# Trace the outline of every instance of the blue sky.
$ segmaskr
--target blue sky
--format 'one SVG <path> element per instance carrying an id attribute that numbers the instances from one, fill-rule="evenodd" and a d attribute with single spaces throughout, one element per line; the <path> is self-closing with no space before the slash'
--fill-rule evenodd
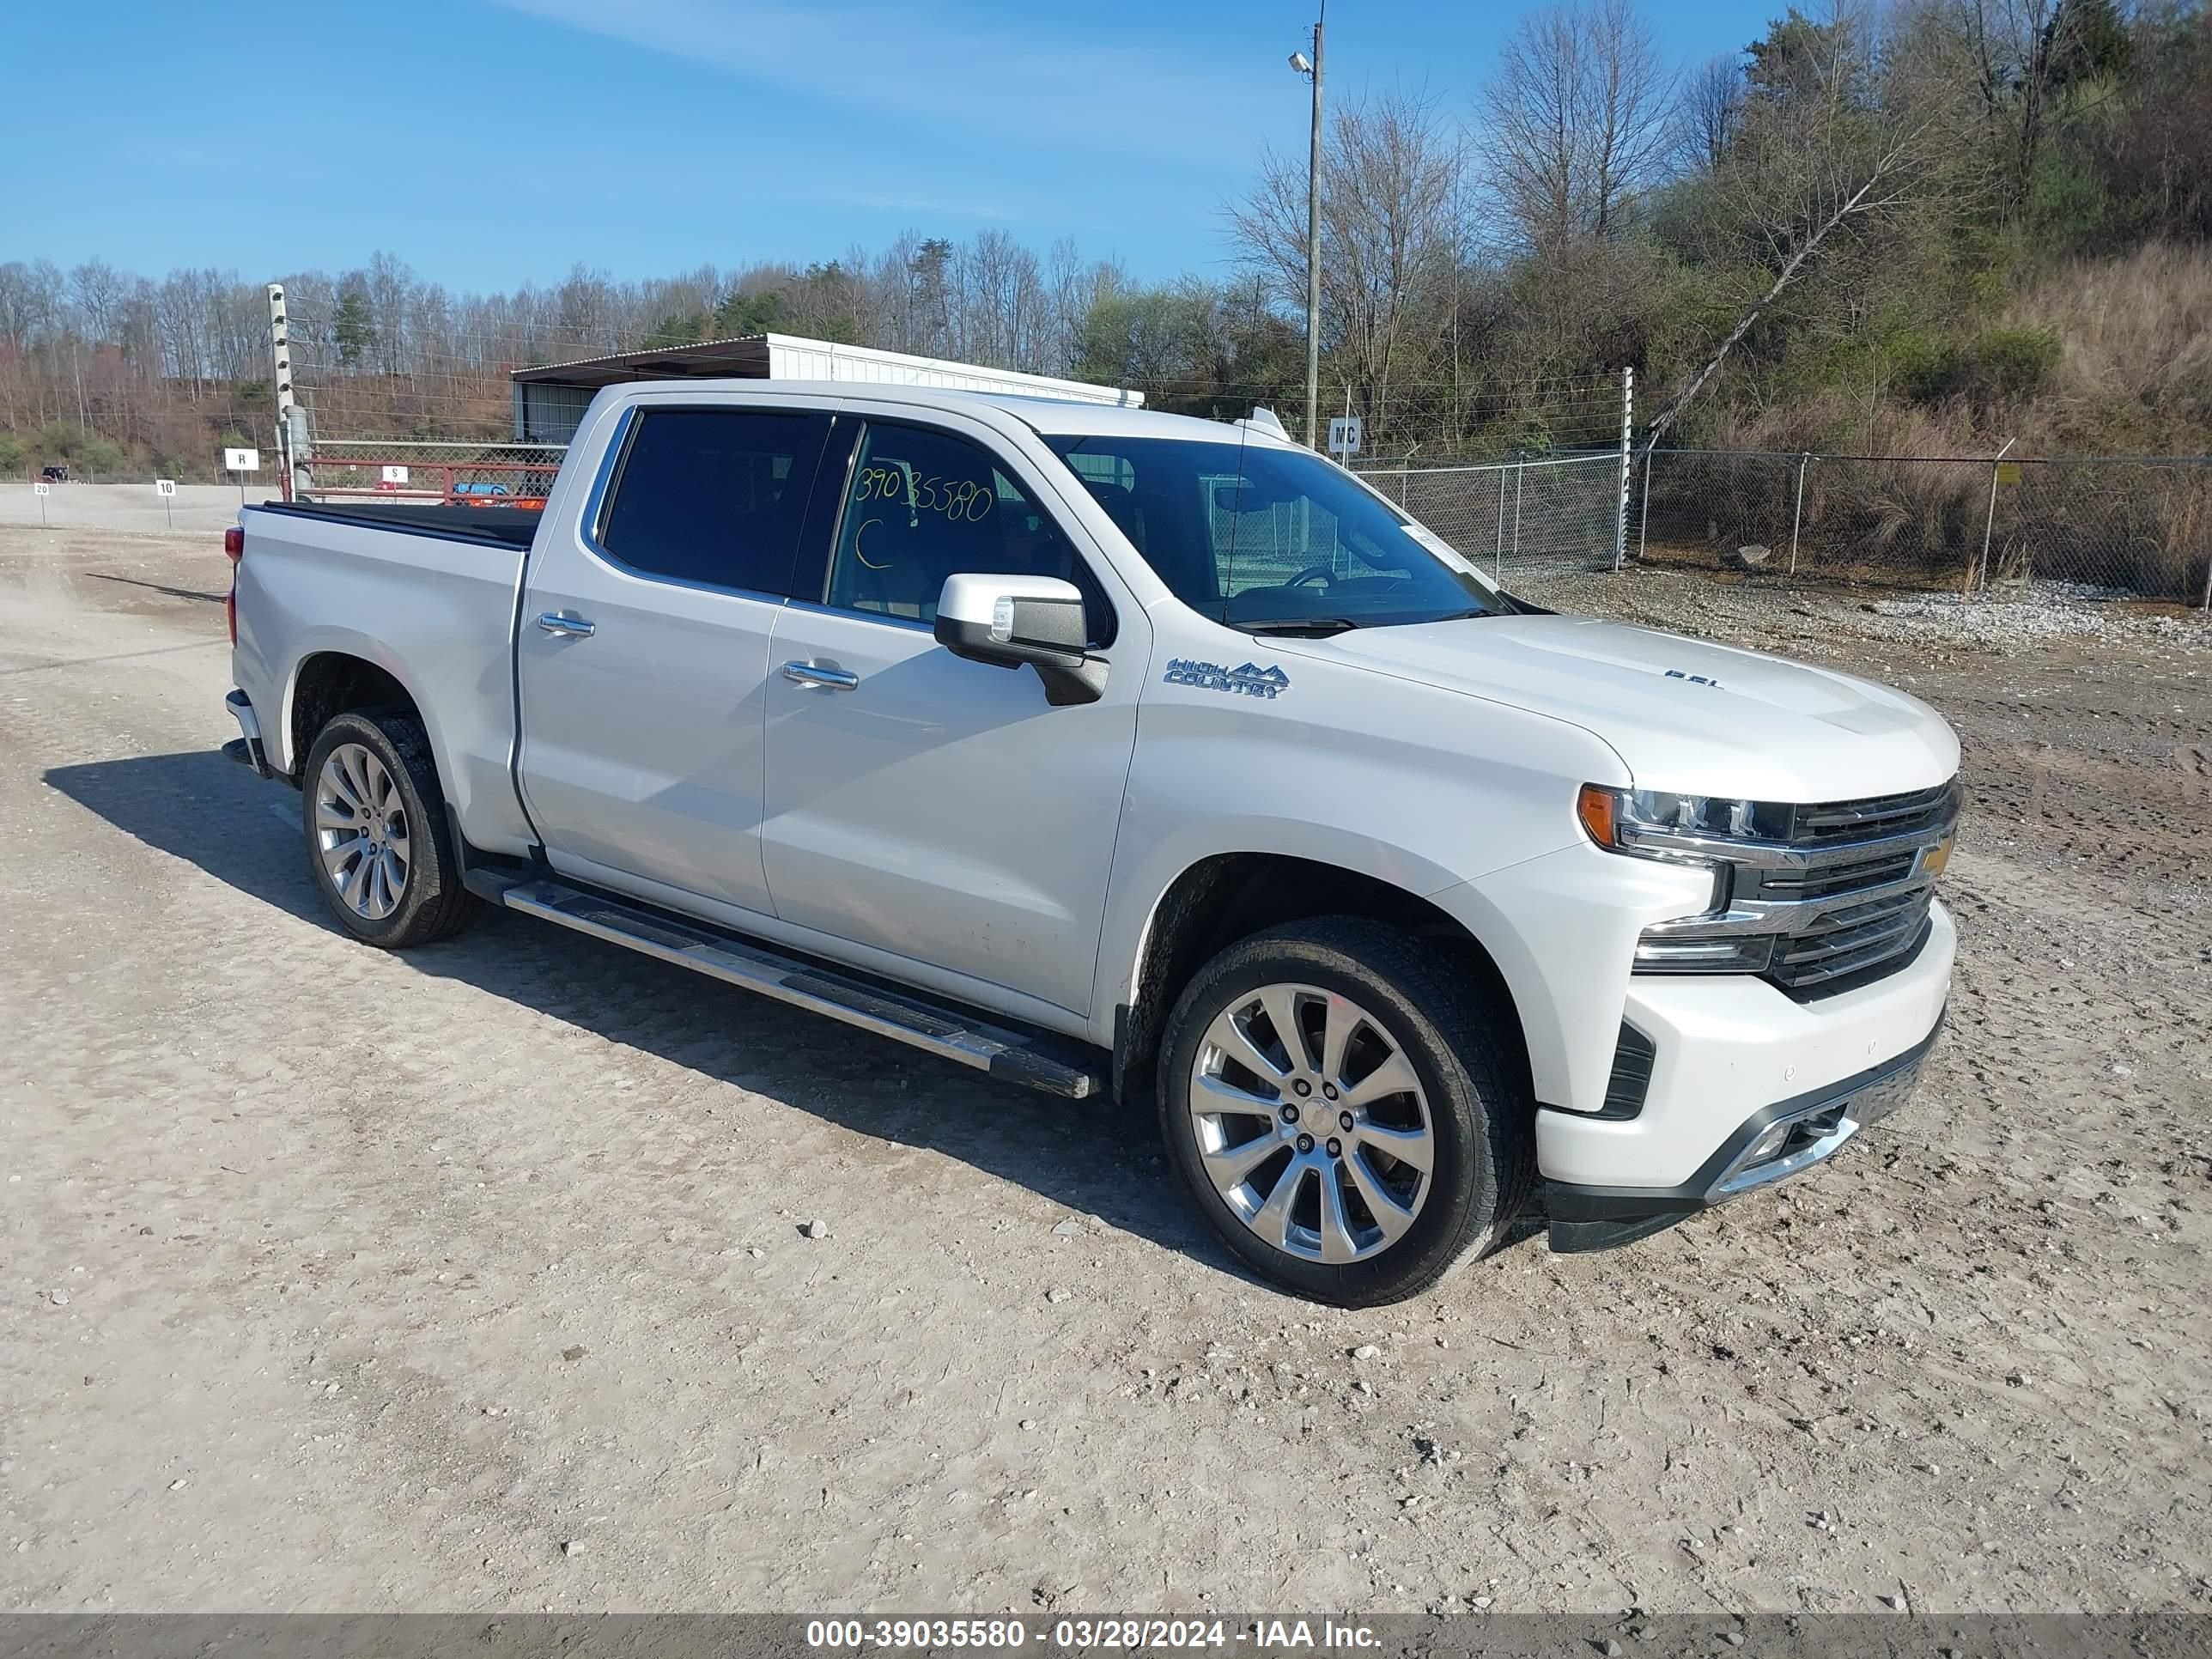
<path id="1" fill-rule="evenodd" d="M 455 289 L 555 280 L 579 260 L 623 278 L 757 259 L 831 258 L 855 241 L 876 247 L 906 228 L 959 238 L 994 226 L 1040 247 L 1063 235 L 1147 278 L 1217 268 L 1226 258 L 1218 207 L 1245 187 L 1261 146 L 1303 148 L 1307 92 L 1284 60 L 1304 43 L 1311 0 L 1114 0 L 1075 7 L 994 0 L 897 4 L 864 0 L 297 0 L 273 8 L 152 0 L 87 0 L 39 9 L 35 46 L 19 57 L 0 109 L 0 139 L 20 167 L 0 236 L 0 259 L 47 258 L 66 265 L 94 255 L 144 273 L 208 264 L 255 279 L 307 267 L 342 270 L 382 247 Z M 1336 0 L 1328 21 L 1328 91 L 1417 85 L 1464 114 L 1521 7 Z M 1687 61 L 1738 48 L 1761 32 L 1781 0 L 1644 0 L 1662 43 Z"/>

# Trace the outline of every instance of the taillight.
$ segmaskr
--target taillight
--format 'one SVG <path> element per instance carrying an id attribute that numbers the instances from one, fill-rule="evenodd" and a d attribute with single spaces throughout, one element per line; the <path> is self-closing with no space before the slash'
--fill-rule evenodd
<path id="1" fill-rule="evenodd" d="M 224 533 L 224 552 L 234 566 L 234 574 L 231 590 L 226 596 L 226 615 L 230 641 L 234 647 L 237 641 L 236 597 L 235 593 L 236 569 L 242 558 L 245 544 L 245 533 L 242 526 L 234 526 L 227 528 Z"/>

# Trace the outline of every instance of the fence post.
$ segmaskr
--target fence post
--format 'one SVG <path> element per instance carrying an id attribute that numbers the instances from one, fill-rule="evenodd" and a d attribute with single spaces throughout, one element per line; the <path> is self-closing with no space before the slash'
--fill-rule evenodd
<path id="1" fill-rule="evenodd" d="M 1519 540 L 1521 523 L 1525 459 L 1516 455 L 1515 482 L 1513 529 L 1513 549 L 1517 562 L 1520 552 Z"/>
<path id="2" fill-rule="evenodd" d="M 1983 585 L 1987 584 L 1987 568 L 1993 533 L 1994 513 L 2002 457 L 2017 440 L 2009 438 L 1993 459 L 1984 541 L 1980 556 Z M 1970 556 L 1962 595 L 1972 592 L 1974 583 L 1974 562 Z"/>
<path id="3" fill-rule="evenodd" d="M 1503 584 L 1502 571 L 1504 534 L 1505 473 L 1502 465 L 1498 469 L 1498 507 L 1496 550 L 1494 556 L 1494 579 L 1501 587 Z"/>
<path id="4" fill-rule="evenodd" d="M 1631 483 L 1632 410 L 1633 404 L 1633 367 L 1625 367 L 1622 372 L 1623 398 L 1620 439 L 1619 488 L 1613 569 L 1618 573 L 1625 562 L 1628 509 Z"/>
<path id="5" fill-rule="evenodd" d="M 289 503 L 304 493 L 303 470 L 300 465 L 295 444 L 294 389 L 284 292 L 281 284 L 270 283 L 266 289 L 270 318 L 275 390 L 275 430 L 283 499 Z"/>
<path id="6" fill-rule="evenodd" d="M 1794 511 L 1789 566 L 1789 574 L 1793 579 L 1796 574 L 1802 520 L 1805 477 L 1810 454 L 1801 454 L 1796 488 L 1796 502 Z"/>
<path id="7" fill-rule="evenodd" d="M 1640 563 L 1645 561 L 1648 550 L 1648 522 L 1651 472 L 1656 450 L 1647 448 L 1644 457 L 1638 539 L 1638 556 Z"/>

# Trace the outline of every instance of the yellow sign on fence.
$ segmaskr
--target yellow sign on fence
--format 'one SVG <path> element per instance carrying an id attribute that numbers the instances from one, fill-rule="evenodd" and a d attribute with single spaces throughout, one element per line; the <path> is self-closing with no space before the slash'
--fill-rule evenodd
<path id="1" fill-rule="evenodd" d="M 1996 483 L 2002 485 L 2016 485 L 2021 481 L 2021 465 L 2017 462 L 2001 461 L 1996 464 L 1995 478 Z"/>

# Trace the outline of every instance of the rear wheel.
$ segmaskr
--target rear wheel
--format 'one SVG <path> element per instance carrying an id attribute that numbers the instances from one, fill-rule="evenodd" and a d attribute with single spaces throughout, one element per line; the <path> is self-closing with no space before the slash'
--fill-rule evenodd
<path id="1" fill-rule="evenodd" d="M 462 887 L 442 797 L 422 726 L 412 716 L 397 712 L 357 712 L 337 715 L 318 734 L 302 771 L 302 807 L 312 874 L 336 918 L 355 937 L 385 948 L 404 948 L 449 936 L 472 921 L 478 902 Z"/>
<path id="2" fill-rule="evenodd" d="M 1201 1211 L 1228 1247 L 1261 1273 L 1302 1296 L 1343 1305 L 1373 1305 L 1406 1298 L 1428 1287 L 1468 1251 L 1490 1245 L 1521 1207 L 1533 1170 L 1533 1108 L 1514 1086 L 1491 1010 L 1444 958 L 1398 929 L 1346 916 L 1289 924 L 1233 945 L 1202 968 L 1178 1000 L 1163 1042 L 1160 1103 L 1166 1144 Z"/>

